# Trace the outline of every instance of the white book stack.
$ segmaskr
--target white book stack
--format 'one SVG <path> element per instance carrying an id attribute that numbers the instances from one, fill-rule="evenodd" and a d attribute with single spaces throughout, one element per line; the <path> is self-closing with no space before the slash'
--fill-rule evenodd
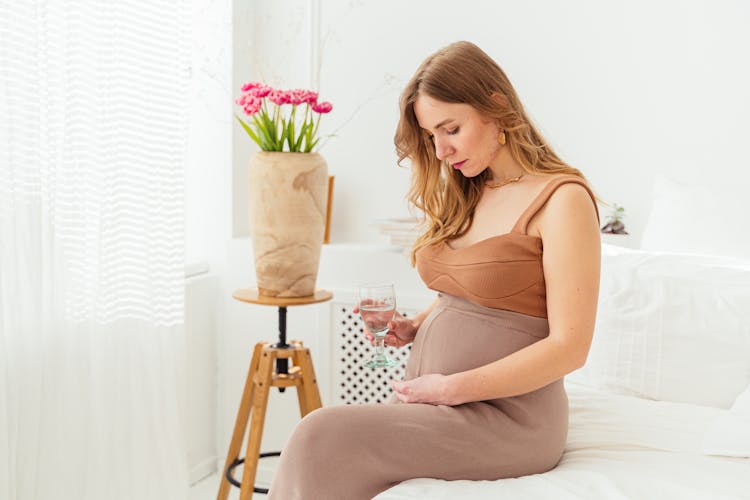
<path id="1" fill-rule="evenodd" d="M 402 248 L 406 253 L 410 252 L 414 242 L 419 235 L 418 218 L 392 218 L 390 219 L 380 219 L 371 221 L 371 225 L 377 228 L 381 234 L 387 235 L 390 239 L 390 244 L 394 246 Z"/>

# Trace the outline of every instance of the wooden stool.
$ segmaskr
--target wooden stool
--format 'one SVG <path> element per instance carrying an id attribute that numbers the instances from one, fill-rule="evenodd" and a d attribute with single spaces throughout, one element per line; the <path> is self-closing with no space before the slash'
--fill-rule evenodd
<path id="1" fill-rule="evenodd" d="M 233 298 L 247 303 L 277 306 L 279 311 L 279 341 L 275 344 L 260 342 L 255 345 L 229 449 L 224 467 L 217 500 L 226 500 L 231 485 L 240 487 L 240 500 L 251 500 L 253 492 L 268 493 L 267 489 L 254 487 L 259 457 L 279 456 L 280 452 L 259 453 L 270 387 L 277 387 L 282 393 L 287 387 L 296 386 L 301 417 L 322 406 L 310 352 L 298 341 L 286 342 L 286 310 L 288 306 L 311 304 L 328 301 L 332 298 L 332 293 L 324 290 L 316 290 L 313 296 L 297 298 L 281 298 L 260 296 L 256 288 L 235 290 Z M 246 451 L 247 460 L 239 457 L 251 410 L 252 417 Z M 241 484 L 232 477 L 233 469 L 244 463 Z M 293 366 L 289 367 L 290 358 Z"/>

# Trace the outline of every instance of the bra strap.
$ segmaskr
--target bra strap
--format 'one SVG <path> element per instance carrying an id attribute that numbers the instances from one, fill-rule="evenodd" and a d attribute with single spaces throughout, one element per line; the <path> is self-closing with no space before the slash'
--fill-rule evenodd
<path id="1" fill-rule="evenodd" d="M 557 188 L 568 183 L 574 183 L 582 185 L 587 191 L 591 197 L 596 212 L 597 220 L 599 220 L 599 213 L 595 197 L 592 191 L 585 181 L 579 177 L 571 175 L 560 177 L 548 182 L 539 194 L 521 215 L 511 231 L 511 232 L 526 235 L 529 223 L 534 216 L 543 208 Z"/>

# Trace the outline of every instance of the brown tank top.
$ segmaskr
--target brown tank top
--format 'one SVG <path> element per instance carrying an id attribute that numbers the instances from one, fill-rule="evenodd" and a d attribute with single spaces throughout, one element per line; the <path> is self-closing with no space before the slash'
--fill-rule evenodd
<path id="1" fill-rule="evenodd" d="M 522 214 L 510 232 L 485 239 L 463 248 L 453 249 L 444 242 L 420 249 L 416 256 L 417 270 L 428 288 L 463 298 L 488 307 L 512 311 L 543 318 L 547 317 L 546 292 L 542 258 L 543 250 L 541 238 L 526 233 L 530 221 L 547 202 L 556 189 L 567 183 L 577 183 L 586 188 L 592 198 L 598 219 L 599 215 L 594 195 L 584 180 L 575 176 L 561 176 L 550 181 Z"/>

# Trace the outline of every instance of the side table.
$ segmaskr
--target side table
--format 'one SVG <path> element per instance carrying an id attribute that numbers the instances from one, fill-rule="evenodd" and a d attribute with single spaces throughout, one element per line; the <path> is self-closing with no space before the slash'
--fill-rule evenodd
<path id="1" fill-rule="evenodd" d="M 222 476 L 217 500 L 227 500 L 231 485 L 240 487 L 240 500 L 251 500 L 253 492 L 268 493 L 267 489 L 254 487 L 259 457 L 279 456 L 280 452 L 259 453 L 270 388 L 277 387 L 281 393 L 288 387 L 296 387 L 301 417 L 322 406 L 313 364 L 309 349 L 304 347 L 300 341 L 291 341 L 290 345 L 286 339 L 286 313 L 289 306 L 313 304 L 332 300 L 332 292 L 318 289 L 311 297 L 285 298 L 260 296 L 256 288 L 238 289 L 233 294 L 234 299 L 248 303 L 278 307 L 278 318 L 279 338 L 277 343 L 259 342 L 255 345 L 238 412 L 233 433 Z M 247 459 L 238 458 L 247 429 L 250 412 L 252 416 L 246 450 Z M 242 479 L 239 483 L 232 475 L 234 469 L 244 463 Z"/>

